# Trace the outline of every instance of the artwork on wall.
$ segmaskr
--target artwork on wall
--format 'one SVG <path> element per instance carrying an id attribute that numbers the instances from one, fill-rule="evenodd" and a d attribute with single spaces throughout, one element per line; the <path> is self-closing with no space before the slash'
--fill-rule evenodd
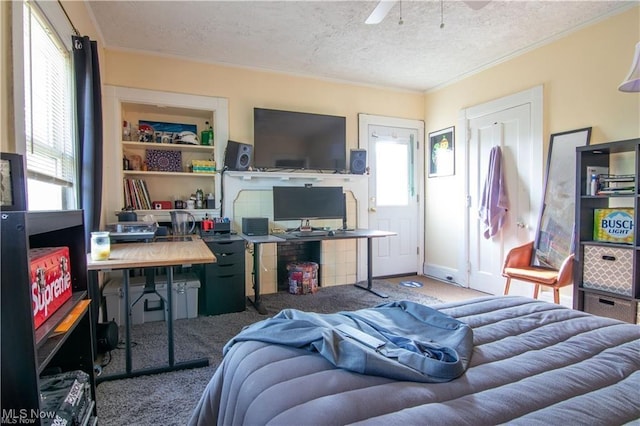
<path id="1" fill-rule="evenodd" d="M 429 169 L 428 176 L 431 177 L 455 175 L 455 158 L 454 127 L 450 127 L 429 134 Z"/>
<path id="2" fill-rule="evenodd" d="M 22 155 L 11 153 L 6 153 L 2 152 L 0 162 L 0 210 L 5 211 L 18 211 L 27 209 L 26 202 L 26 184 L 24 178 L 24 167 Z"/>
<path id="3" fill-rule="evenodd" d="M 552 268 L 559 269 L 564 259 L 574 252 L 575 203 L 576 187 L 576 171 L 575 167 L 576 147 L 589 145 L 591 132 L 591 127 L 581 129 L 552 134 L 550 138 L 544 193 L 536 237 L 533 264 Z"/>

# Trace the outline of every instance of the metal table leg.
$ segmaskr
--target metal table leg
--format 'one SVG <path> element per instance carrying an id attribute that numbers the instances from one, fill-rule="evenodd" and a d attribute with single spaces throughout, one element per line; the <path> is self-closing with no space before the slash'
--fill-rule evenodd
<path id="1" fill-rule="evenodd" d="M 377 291 L 372 288 L 372 280 L 373 282 L 372 273 L 372 239 L 370 236 L 367 240 L 367 287 L 363 286 L 357 283 L 354 285 L 357 287 L 368 291 L 382 298 L 386 298 L 390 297 L 387 294 Z"/>

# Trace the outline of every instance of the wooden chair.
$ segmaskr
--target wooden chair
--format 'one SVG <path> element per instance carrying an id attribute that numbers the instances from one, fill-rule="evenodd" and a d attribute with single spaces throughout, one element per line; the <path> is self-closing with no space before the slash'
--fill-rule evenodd
<path id="1" fill-rule="evenodd" d="M 554 294 L 554 302 L 559 305 L 560 299 L 559 288 L 573 284 L 573 274 L 574 254 L 570 254 L 563 262 L 559 270 L 552 269 L 538 266 L 531 266 L 534 242 L 533 241 L 524 245 L 513 248 L 507 255 L 502 270 L 502 275 L 506 278 L 506 282 L 504 294 L 507 295 L 509 291 L 511 280 L 516 279 L 522 281 L 529 282 L 535 285 L 534 294 L 534 298 L 538 298 L 540 286 L 552 287 Z"/>

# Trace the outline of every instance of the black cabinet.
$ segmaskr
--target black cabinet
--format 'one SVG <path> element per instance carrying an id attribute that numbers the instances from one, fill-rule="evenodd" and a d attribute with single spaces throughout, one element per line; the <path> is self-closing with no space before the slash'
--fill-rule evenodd
<path id="1" fill-rule="evenodd" d="M 92 324 L 90 317 L 90 307 L 87 301 L 87 272 L 84 227 L 82 211 L 23 212 L 18 211 L 1 213 L 1 319 L 1 381 L 3 421 L 12 422 L 26 421 L 30 424 L 41 424 L 37 414 L 46 415 L 41 400 L 40 385 L 41 377 L 50 372 L 63 372 L 81 370 L 90 376 L 91 401 L 95 401 L 95 385 L 93 369 Z M 29 250 L 34 248 L 57 247 L 68 246 L 72 293 L 71 297 L 36 329 L 34 325 Z M 95 420 L 96 408 L 94 403 L 91 412 Z M 64 324 L 66 332 L 55 329 Z"/>
<path id="2" fill-rule="evenodd" d="M 595 314 L 614 318 L 633 323 L 640 323 L 640 235 L 638 224 L 640 205 L 640 195 L 638 184 L 640 177 L 638 166 L 640 162 L 640 139 L 627 140 L 587 146 L 577 148 L 576 213 L 576 265 L 574 279 L 574 308 Z M 607 170 L 607 174 L 600 177 L 600 185 L 594 194 L 590 189 L 591 169 Z"/>
<path id="3" fill-rule="evenodd" d="M 200 315 L 214 315 L 244 311 L 246 307 L 245 274 L 245 243 L 243 239 L 234 235 L 220 235 L 202 238 L 216 257 L 217 262 L 198 266 L 200 279 L 200 286 L 198 298 L 198 310 Z"/>

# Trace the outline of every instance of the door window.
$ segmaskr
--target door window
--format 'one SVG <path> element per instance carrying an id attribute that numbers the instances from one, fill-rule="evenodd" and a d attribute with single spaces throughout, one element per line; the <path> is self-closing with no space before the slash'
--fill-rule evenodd
<path id="1" fill-rule="evenodd" d="M 412 169 L 412 161 L 410 161 L 410 148 L 409 143 L 400 141 L 392 141 L 385 140 L 381 141 L 377 141 L 375 145 L 376 171 L 375 175 L 376 183 L 376 204 L 379 206 L 408 206 L 410 199 Z"/>

